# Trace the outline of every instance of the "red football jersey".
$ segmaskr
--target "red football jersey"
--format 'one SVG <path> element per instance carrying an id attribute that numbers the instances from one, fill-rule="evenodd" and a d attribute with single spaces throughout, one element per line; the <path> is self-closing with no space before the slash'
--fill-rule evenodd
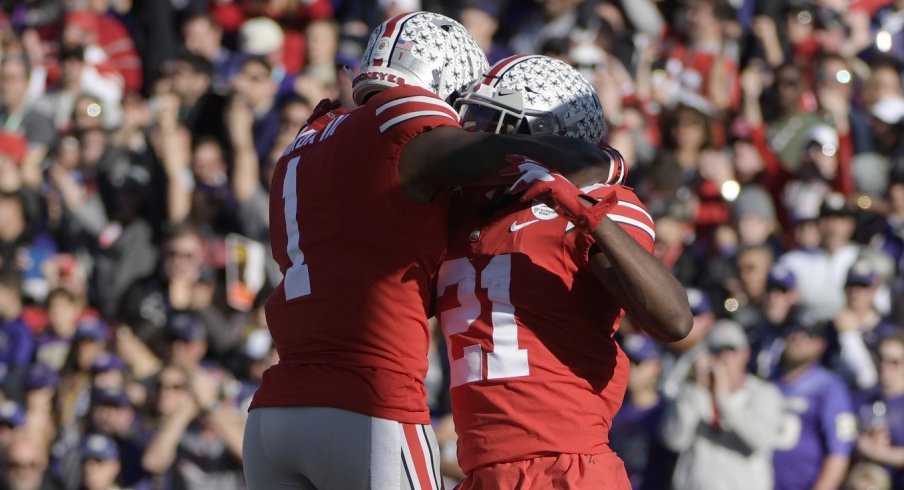
<path id="1" fill-rule="evenodd" d="M 599 454 L 608 451 L 608 434 L 613 417 L 621 405 L 627 383 L 627 359 L 613 338 L 623 312 L 590 270 L 589 257 L 595 242 L 543 204 L 512 204 L 482 220 L 472 192 L 453 202 L 449 252 L 441 267 L 437 284 L 438 314 L 447 342 L 451 372 L 453 418 L 459 438 L 458 457 L 464 471 L 496 462 L 521 460 L 551 453 Z M 618 185 L 619 204 L 608 215 L 650 252 L 654 242 L 653 221 L 632 191 Z M 599 185 L 584 189 L 599 198 L 609 187 Z"/>
<path id="2" fill-rule="evenodd" d="M 433 279 L 446 248 L 448 224 L 448 191 L 442 191 L 429 203 L 415 203 L 405 196 L 399 180 L 398 163 L 403 146 L 418 134 L 438 126 L 458 126 L 457 112 L 430 92 L 410 85 L 386 90 L 351 112 L 335 115 L 331 122 L 303 128 L 278 162 L 272 182 L 270 213 L 272 252 L 285 277 L 267 301 L 265 308 L 268 324 L 281 361 L 267 371 L 250 407 L 279 406 L 328 406 L 407 423 L 430 423 L 423 380 L 427 369 L 428 334 L 427 313 Z"/>

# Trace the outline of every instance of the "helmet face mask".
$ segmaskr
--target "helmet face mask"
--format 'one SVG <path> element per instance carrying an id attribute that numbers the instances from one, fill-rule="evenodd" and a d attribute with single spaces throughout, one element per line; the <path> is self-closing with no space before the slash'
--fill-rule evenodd
<path id="1" fill-rule="evenodd" d="M 372 34 L 362 59 L 360 72 L 353 82 L 353 98 L 359 106 L 372 94 L 398 85 L 415 85 L 431 91 L 444 100 L 463 90 L 466 85 L 481 75 L 488 67 L 486 56 L 473 38 L 463 26 L 454 20 L 445 16 L 428 12 L 417 12 L 400 15 L 386 21 L 376 28 Z"/>
<path id="2" fill-rule="evenodd" d="M 523 97 L 520 91 L 514 91 L 506 89 L 497 90 L 487 85 L 475 84 L 469 88 L 461 98 L 457 99 L 455 105 L 459 110 L 460 122 L 463 129 L 472 132 L 488 132 L 500 134 L 512 134 L 524 131 L 523 123 L 525 115 L 523 107 Z"/>
<path id="3" fill-rule="evenodd" d="M 593 87 L 577 70 L 560 60 L 538 55 L 517 55 L 497 62 L 479 81 L 471 84 L 457 102 L 464 129 L 506 133 L 519 133 L 537 135 L 550 134 L 573 137 L 597 144 L 606 131 L 601 105 Z"/>

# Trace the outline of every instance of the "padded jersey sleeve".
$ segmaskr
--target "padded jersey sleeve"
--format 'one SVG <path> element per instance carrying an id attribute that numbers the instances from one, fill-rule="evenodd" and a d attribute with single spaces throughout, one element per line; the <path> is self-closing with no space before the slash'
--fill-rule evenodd
<path id="1" fill-rule="evenodd" d="M 428 90 L 412 86 L 400 86 L 383 91 L 370 99 L 366 104 L 367 110 L 372 111 L 376 121 L 376 127 L 382 136 L 400 142 L 406 142 L 424 131 L 441 126 L 453 126 L 460 127 L 457 113 L 453 108 Z"/>
<path id="2" fill-rule="evenodd" d="M 597 199 L 604 197 L 614 187 L 619 203 L 607 214 L 607 218 L 615 222 L 628 234 L 647 251 L 652 253 L 655 241 L 655 229 L 653 220 L 640 200 L 631 189 L 621 185 L 611 186 L 598 184 L 582 188 L 583 192 Z M 600 252 L 595 240 L 589 233 L 579 233 L 569 224 L 567 229 L 568 233 L 575 233 L 574 244 L 574 258 L 580 266 L 585 266 L 593 255 Z"/>

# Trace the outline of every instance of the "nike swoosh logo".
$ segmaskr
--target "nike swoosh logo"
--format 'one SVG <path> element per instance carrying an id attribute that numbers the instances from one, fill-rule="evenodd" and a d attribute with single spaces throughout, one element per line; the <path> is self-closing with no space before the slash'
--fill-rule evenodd
<path id="1" fill-rule="evenodd" d="M 510 228 L 510 232 L 515 232 L 523 228 L 539 221 L 540 220 L 537 219 L 529 221 L 523 223 L 519 223 L 516 221 L 511 224 Z"/>

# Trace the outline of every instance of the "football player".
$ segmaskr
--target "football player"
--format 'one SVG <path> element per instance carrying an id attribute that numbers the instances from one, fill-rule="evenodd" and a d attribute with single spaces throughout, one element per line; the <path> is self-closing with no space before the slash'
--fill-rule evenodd
<path id="1" fill-rule="evenodd" d="M 366 48 L 360 73 L 353 82 L 354 111 L 330 110 L 329 104 L 321 105 L 280 158 L 274 171 L 270 207 L 272 253 L 285 276 L 265 305 L 267 321 L 279 355 L 279 363 L 267 370 L 252 402 L 244 439 L 244 469 L 250 490 L 284 487 L 328 489 L 439 488 L 437 448 L 430 422 L 424 385 L 428 346 L 428 312 L 432 283 L 447 245 L 449 186 L 453 183 L 500 182 L 506 154 L 526 154 L 563 171 L 587 167 L 596 178 L 608 171 L 609 158 L 592 144 L 554 135 L 546 137 L 468 133 L 459 126 L 457 112 L 446 102 L 489 66 L 478 45 L 458 22 L 434 13 L 417 12 L 393 17 L 376 28 Z"/>
<path id="2" fill-rule="evenodd" d="M 560 175 L 524 159 L 516 166 L 523 175 L 511 188 L 472 189 L 453 200 L 449 250 L 441 266 L 437 286 L 437 313 L 446 338 L 450 365 L 453 419 L 458 437 L 458 458 L 466 477 L 458 489 L 556 489 L 561 488 L 630 489 L 623 462 L 608 448 L 608 435 L 612 419 L 622 403 L 627 381 L 628 360 L 613 338 L 623 314 L 660 341 L 683 339 L 690 329 L 692 318 L 682 286 L 651 253 L 654 245 L 654 223 L 635 194 L 624 186 L 595 184 L 580 189 Z M 543 135 L 556 134 L 595 143 L 604 135 L 601 105 L 591 85 L 575 69 L 560 60 L 538 55 L 519 55 L 499 61 L 459 99 L 462 126 L 469 130 Z"/>

